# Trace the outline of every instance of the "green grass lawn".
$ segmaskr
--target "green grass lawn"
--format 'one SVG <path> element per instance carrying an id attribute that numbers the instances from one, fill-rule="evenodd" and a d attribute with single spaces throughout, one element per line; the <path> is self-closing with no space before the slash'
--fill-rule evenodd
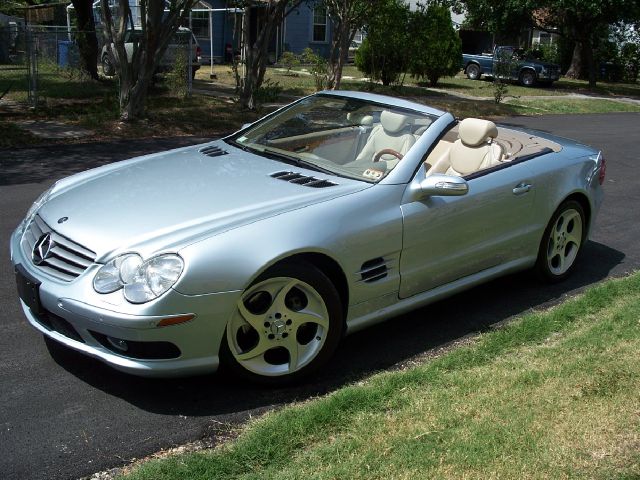
<path id="1" fill-rule="evenodd" d="M 372 479 L 551 478 L 638 479 L 640 470 L 640 273 L 621 280 L 612 280 L 592 288 L 583 294 L 547 311 L 528 314 L 501 329 L 481 335 L 471 343 L 405 371 L 379 374 L 323 397 L 269 413 L 243 427 L 235 440 L 209 451 L 180 455 L 144 463 L 124 478 L 129 480 L 158 479 Z"/>
<path id="2" fill-rule="evenodd" d="M 27 71 L 23 69 L 0 67 L 0 93 L 10 88 L 5 98 L 18 104 L 23 108 L 0 109 L 0 121 L 4 134 L 0 142 L 0 148 L 9 148 L 45 142 L 16 127 L 16 122 L 23 120 L 55 120 L 88 128 L 95 132 L 94 139 L 167 135 L 195 135 L 210 136 L 226 134 L 269 111 L 243 112 L 228 98 L 222 99 L 206 95 L 207 91 L 225 90 L 225 94 L 233 96 L 234 77 L 230 66 L 214 65 L 215 80 L 210 78 L 211 68 L 205 65 L 198 71 L 194 83 L 195 94 L 189 98 L 184 98 L 172 91 L 172 81 L 162 78 L 150 89 L 148 97 L 148 118 L 125 126 L 119 122 L 117 94 L 117 78 L 104 78 L 98 82 L 89 80 L 76 70 L 44 64 L 39 67 L 38 85 L 40 102 L 37 110 L 28 109 L 25 103 L 28 96 Z M 604 100 L 582 100 L 562 97 L 567 93 L 586 91 L 586 82 L 562 80 L 550 88 L 526 88 L 509 84 L 507 101 L 497 104 L 490 100 L 493 96 L 493 87 L 490 81 L 472 81 L 460 76 L 442 79 L 437 91 L 429 88 L 407 76 L 402 87 L 387 87 L 368 81 L 352 64 L 344 68 L 342 89 L 367 91 L 406 98 L 451 112 L 459 118 L 472 117 L 493 118 L 512 115 L 533 115 L 547 113 L 592 113 L 626 111 L 640 112 L 640 105 Z M 302 67 L 288 72 L 282 68 L 269 67 L 265 76 L 267 85 L 277 85 L 281 90 L 280 103 L 286 103 L 299 96 L 313 93 L 316 89 L 313 77 Z M 640 97 L 640 86 L 627 84 L 599 84 L 597 93 Z M 446 93 L 455 92 L 488 99 L 484 101 L 461 98 Z M 556 97 L 552 99 L 530 99 L 530 94 Z"/>

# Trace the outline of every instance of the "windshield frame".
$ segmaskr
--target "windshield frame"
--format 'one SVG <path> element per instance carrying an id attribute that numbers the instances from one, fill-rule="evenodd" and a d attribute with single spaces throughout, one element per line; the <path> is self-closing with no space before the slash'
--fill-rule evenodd
<path id="1" fill-rule="evenodd" d="M 339 100 L 346 103 L 351 99 L 381 110 L 390 110 L 401 113 L 405 113 L 413 117 L 429 120 L 422 135 L 429 131 L 431 127 L 445 112 L 423 105 L 397 98 L 359 92 L 332 92 L 322 91 L 299 99 L 275 111 L 222 139 L 226 143 L 245 151 L 288 164 L 295 164 L 284 159 L 273 158 L 278 155 L 301 159 L 297 166 L 336 176 L 373 184 L 379 183 L 392 171 L 394 167 L 385 172 L 383 176 L 376 179 L 368 178 L 347 169 L 341 168 L 341 164 L 329 161 L 315 163 L 313 159 L 296 157 L 296 152 L 275 148 L 283 151 L 266 152 L 252 144 L 242 143 L 237 140 L 287 111 L 295 107 L 300 103 L 316 97 Z M 405 156 L 414 149 L 415 143 L 405 152 Z M 274 145 L 265 145 L 268 151 L 274 149 Z M 333 130 L 341 127 L 333 127 L 326 130 Z"/>

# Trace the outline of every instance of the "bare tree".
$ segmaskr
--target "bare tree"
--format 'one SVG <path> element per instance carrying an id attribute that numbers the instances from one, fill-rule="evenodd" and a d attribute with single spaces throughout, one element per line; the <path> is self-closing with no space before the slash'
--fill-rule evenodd
<path id="1" fill-rule="evenodd" d="M 244 57 L 245 67 L 243 75 L 238 75 L 239 84 L 237 85 L 242 108 L 252 110 L 256 108 L 255 93 L 263 83 L 268 59 L 268 48 L 276 32 L 277 27 L 281 24 L 285 17 L 298 7 L 304 0 L 236 0 L 235 7 L 244 8 L 244 12 L 242 24 Z M 255 39 L 250 42 L 249 37 L 252 14 L 260 15 Z M 250 7 L 258 7 L 252 12 Z"/>
<path id="2" fill-rule="evenodd" d="M 167 2 L 160 0 L 140 0 L 140 19 L 141 27 L 139 39 L 133 42 L 133 51 L 132 58 L 128 58 L 125 46 L 126 31 L 131 30 L 131 12 L 128 0 L 117 0 L 117 18 L 114 19 L 113 13 L 109 5 L 109 0 L 100 0 L 102 20 L 105 26 L 105 42 L 111 49 L 114 66 L 120 82 L 120 95 L 119 99 L 121 120 L 130 121 L 143 116 L 149 84 L 164 54 L 171 39 L 197 0 L 171 0 Z"/>
<path id="3" fill-rule="evenodd" d="M 332 21 L 333 25 L 331 48 L 329 63 L 329 72 L 328 87 L 336 90 L 340 88 L 343 67 L 347 62 L 349 49 L 358 30 L 363 27 L 368 17 L 375 8 L 379 0 L 323 0 L 325 6 L 328 14 Z"/>

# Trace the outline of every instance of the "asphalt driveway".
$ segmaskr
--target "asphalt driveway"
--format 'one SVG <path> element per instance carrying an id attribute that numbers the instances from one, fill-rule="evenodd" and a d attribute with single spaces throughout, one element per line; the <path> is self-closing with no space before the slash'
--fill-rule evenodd
<path id="1" fill-rule="evenodd" d="M 202 139 L 174 139 L 44 147 L 0 152 L 0 349 L 3 358 L 0 373 L 0 479 L 45 479 L 78 478 L 144 456 L 161 449 L 202 438 L 216 439 L 227 431 L 227 426 L 279 405 L 320 395 L 382 369 L 397 368 L 529 310 L 546 306 L 610 276 L 620 276 L 640 268 L 640 174 L 636 143 L 640 135 L 640 113 L 508 118 L 504 123 L 540 129 L 579 140 L 604 150 L 607 161 L 606 199 L 581 263 L 568 283 L 545 287 L 525 273 L 502 279 L 348 337 L 331 363 L 309 384 L 294 388 L 267 390 L 239 384 L 216 375 L 178 380 L 149 380 L 118 373 L 96 361 L 49 345 L 25 321 L 18 303 L 8 252 L 8 237 L 37 195 L 55 180 L 75 171 L 148 152 L 179 146 Z"/>

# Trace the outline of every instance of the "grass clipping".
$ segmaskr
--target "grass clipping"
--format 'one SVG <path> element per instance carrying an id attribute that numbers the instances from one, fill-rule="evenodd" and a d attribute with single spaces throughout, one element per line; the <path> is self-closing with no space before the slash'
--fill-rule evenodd
<path id="1" fill-rule="evenodd" d="M 638 478 L 640 471 L 640 274 L 625 279 L 609 281 L 549 311 L 527 315 L 502 329 L 482 336 L 474 343 L 406 371 L 376 375 L 360 385 L 348 386 L 326 397 L 269 414 L 249 425 L 236 441 L 207 452 L 177 456 L 145 464 L 126 478 L 135 479 L 193 479 L 230 478 L 317 479 L 514 478 Z"/>

